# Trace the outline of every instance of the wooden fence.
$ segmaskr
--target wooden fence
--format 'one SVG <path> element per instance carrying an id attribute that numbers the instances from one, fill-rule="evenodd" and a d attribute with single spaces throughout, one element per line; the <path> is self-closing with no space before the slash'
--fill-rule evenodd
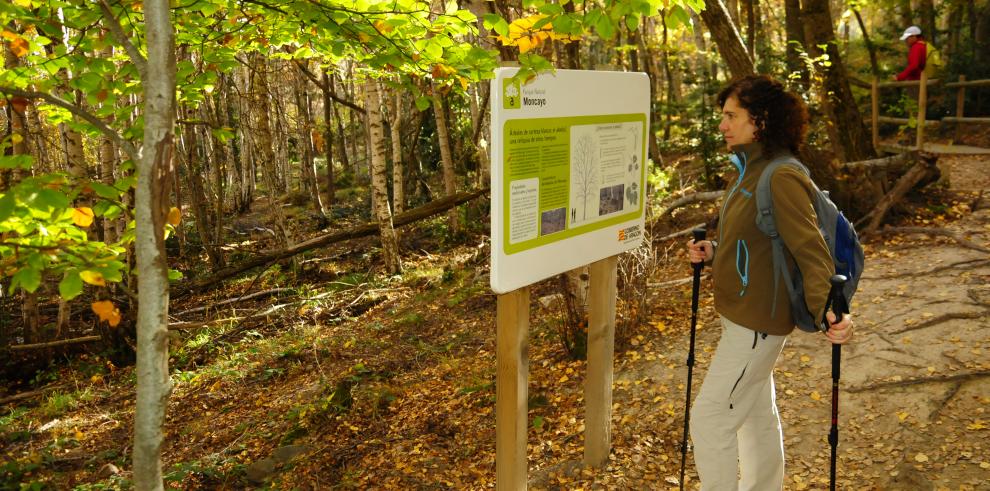
<path id="1" fill-rule="evenodd" d="M 879 91 L 883 88 L 903 88 L 918 87 L 918 107 L 915 143 L 914 147 L 904 147 L 887 145 L 883 148 L 891 148 L 895 151 L 918 149 L 925 150 L 925 127 L 936 127 L 944 123 L 955 124 L 990 124 L 990 117 L 968 117 L 964 116 L 965 96 L 966 88 L 990 87 L 990 80 L 979 80 L 967 81 L 964 75 L 960 75 L 959 80 L 955 82 L 944 83 L 938 79 L 928 79 L 926 74 L 922 73 L 921 79 L 912 81 L 882 82 L 875 78 L 869 86 L 871 90 L 871 120 L 873 144 L 876 149 L 881 149 L 879 138 L 879 123 L 909 124 L 912 119 L 879 115 Z M 928 120 L 926 117 L 929 87 L 940 86 L 956 90 L 956 116 L 947 116 L 937 120 Z M 957 153 L 990 153 L 990 149 L 982 149 L 977 147 L 941 146 L 943 151 L 938 153 L 956 153 L 952 149 L 965 150 Z"/>

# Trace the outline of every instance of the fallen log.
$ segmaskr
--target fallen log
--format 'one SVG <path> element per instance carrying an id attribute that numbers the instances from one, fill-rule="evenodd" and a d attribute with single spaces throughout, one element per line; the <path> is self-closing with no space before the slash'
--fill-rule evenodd
<path id="1" fill-rule="evenodd" d="M 349 229 L 319 236 L 283 249 L 261 253 L 244 262 L 223 268 L 206 278 L 175 287 L 174 297 L 179 297 L 201 290 L 256 267 L 265 265 L 338 242 L 378 234 L 378 224 L 373 222 L 359 225 Z M 444 212 L 452 208 L 486 194 L 490 190 L 486 188 L 470 192 L 460 193 L 430 202 L 422 206 L 395 216 L 393 220 L 393 226 L 397 227 L 418 221 Z"/>
<path id="2" fill-rule="evenodd" d="M 279 295 L 285 292 L 293 292 L 296 290 L 292 288 L 275 288 L 251 294 L 229 299 L 203 306 L 187 310 L 174 314 L 177 317 L 189 314 L 201 312 L 221 306 L 245 301 L 264 296 L 275 295 Z"/>
<path id="3" fill-rule="evenodd" d="M 87 343 L 89 342 L 100 341 L 103 337 L 94 335 L 95 336 L 88 336 L 54 341 L 42 343 L 38 343 L 17 345 L 8 346 L 11 351 L 23 351 L 49 348 L 67 345 Z"/>
<path id="4" fill-rule="evenodd" d="M 905 167 L 919 161 L 919 150 L 912 151 L 887 157 L 862 161 L 844 163 L 840 166 L 847 169 L 874 168 L 886 168 L 902 166 Z"/>
<path id="5" fill-rule="evenodd" d="M 697 224 L 677 232 L 672 233 L 665 236 L 653 240 L 653 242 L 660 242 L 684 236 L 690 235 L 694 230 L 705 226 L 704 222 Z"/>
<path id="6" fill-rule="evenodd" d="M 859 220 L 856 224 L 860 224 L 869 219 L 869 224 L 862 230 L 865 236 L 876 232 L 885 216 L 892 206 L 897 202 L 920 182 L 939 173 L 936 163 L 938 157 L 930 154 L 921 154 L 916 164 L 909 169 L 896 183 L 894 187 L 878 203 L 875 208 Z"/>
<path id="7" fill-rule="evenodd" d="M 941 228 L 913 227 L 895 227 L 887 226 L 882 229 L 881 233 L 885 234 L 892 233 L 919 234 L 936 235 L 945 236 L 951 238 L 964 247 L 986 253 L 990 253 L 990 248 L 985 247 L 978 244 L 963 237 L 957 232 Z"/>
<path id="8" fill-rule="evenodd" d="M 2 398 L 0 398 L 0 405 L 4 405 L 9 403 L 32 398 L 40 396 L 53 391 L 65 388 L 64 384 L 56 386 L 48 387 L 32 391 L 25 392 Z"/>

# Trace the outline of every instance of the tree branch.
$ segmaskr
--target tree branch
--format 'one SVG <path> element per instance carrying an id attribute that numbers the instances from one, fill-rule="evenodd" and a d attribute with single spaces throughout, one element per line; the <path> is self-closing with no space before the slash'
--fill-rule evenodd
<path id="1" fill-rule="evenodd" d="M 114 37 L 125 49 L 132 61 L 138 69 L 141 79 L 146 81 L 147 67 L 147 60 L 138 50 L 124 32 L 119 22 L 112 12 L 107 0 L 99 0 L 99 5 L 111 32 Z"/>
<path id="2" fill-rule="evenodd" d="M 11 351 L 23 351 L 47 348 L 75 344 L 87 343 L 101 340 L 103 337 L 94 335 L 77 338 L 59 340 L 50 342 L 29 344 L 15 345 L 8 346 Z"/>
<path id="3" fill-rule="evenodd" d="M 67 110 L 71 113 L 85 120 L 115 142 L 119 147 L 125 151 L 132 160 L 138 161 L 138 152 L 131 142 L 125 139 L 117 132 L 96 116 L 81 107 L 56 96 L 47 93 L 15 89 L 10 87 L 0 86 L 0 91 L 7 94 L 32 99 L 41 99 L 49 103 L 63 108 Z"/>
<path id="4" fill-rule="evenodd" d="M 882 229 L 881 233 L 885 234 L 894 233 L 940 235 L 951 238 L 964 247 L 986 253 L 990 253 L 990 249 L 975 243 L 962 237 L 959 233 L 945 229 L 940 229 L 921 227 L 895 227 L 887 226 Z"/>
<path id="5" fill-rule="evenodd" d="M 920 378 L 878 383 L 864 386 L 848 388 L 846 392 L 853 393 L 872 391 L 879 389 L 898 387 L 928 383 L 959 381 L 969 380 L 984 377 L 990 375 L 990 371 L 985 370 L 983 371 L 971 372 L 944 376 Z"/>

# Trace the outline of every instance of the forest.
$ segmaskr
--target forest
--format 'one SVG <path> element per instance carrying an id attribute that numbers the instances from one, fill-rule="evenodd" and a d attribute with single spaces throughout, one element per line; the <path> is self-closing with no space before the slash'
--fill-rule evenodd
<path id="1" fill-rule="evenodd" d="M 981 489 L 990 478 L 986 444 L 990 337 L 984 332 L 990 301 L 990 0 L 142 0 L 10 0 L 0 3 L 0 151 L 0 489 L 489 489 L 496 486 L 496 304 L 490 276 L 492 169 L 491 79 L 498 67 L 517 67 L 521 85 L 560 69 L 645 73 L 649 80 L 645 228 L 642 246 L 617 256 L 610 452 L 604 464 L 584 460 L 589 267 L 548 277 L 529 288 L 527 435 L 528 487 L 545 489 L 698 489 L 690 453 L 686 481 L 679 480 L 692 274 L 684 244 L 699 224 L 716 231 L 721 200 L 737 176 L 719 129 L 718 91 L 732 79 L 761 73 L 783 81 L 808 104 L 811 128 L 800 158 L 862 235 L 869 265 L 853 308 L 858 330 L 844 364 L 839 489 Z M 812 335 L 795 333 L 776 367 L 788 455 L 785 489 L 824 489 L 828 484 L 828 344 Z M 902 32 L 916 25 L 938 58 L 918 81 L 893 81 L 909 62 Z M 703 376 L 718 338 L 709 274 L 702 277 L 698 369 Z"/>

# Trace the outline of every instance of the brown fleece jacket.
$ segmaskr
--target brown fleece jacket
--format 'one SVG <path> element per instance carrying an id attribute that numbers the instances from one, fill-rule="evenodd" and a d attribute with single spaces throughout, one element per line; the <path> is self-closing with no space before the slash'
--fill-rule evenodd
<path id="1" fill-rule="evenodd" d="M 712 265 L 716 311 L 733 322 L 758 332 L 776 335 L 788 335 L 794 328 L 787 289 L 782 278 L 778 279 L 775 307 L 771 240 L 756 227 L 757 206 L 755 192 L 760 175 L 773 157 L 764 154 L 764 146 L 757 142 L 732 147 L 742 169 L 739 178 L 724 198 L 719 224 L 718 244 Z M 782 166 L 775 171 L 770 181 L 777 227 L 786 247 L 789 265 L 797 264 L 804 280 L 805 298 L 810 312 L 819 317 L 823 314 L 830 286 L 829 279 L 835 272 L 827 246 L 817 226 L 817 218 L 812 205 L 813 184 L 804 173 L 792 166 Z"/>

